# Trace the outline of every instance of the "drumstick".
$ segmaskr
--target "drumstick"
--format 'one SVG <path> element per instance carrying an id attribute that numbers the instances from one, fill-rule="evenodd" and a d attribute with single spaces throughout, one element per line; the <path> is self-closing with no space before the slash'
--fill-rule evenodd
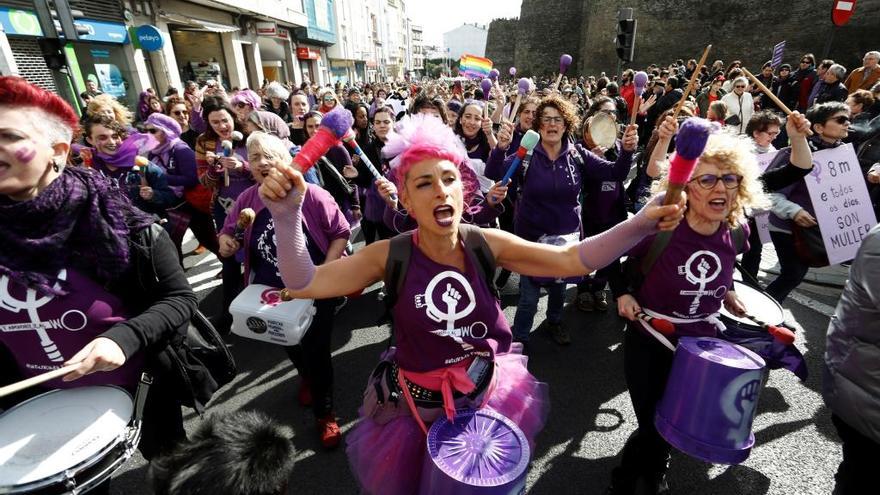
<path id="1" fill-rule="evenodd" d="M 793 332 L 787 328 L 771 325 L 748 313 L 743 313 L 743 316 L 751 320 L 759 325 L 777 340 L 784 344 L 789 345 L 795 341 L 795 336 Z"/>
<path id="2" fill-rule="evenodd" d="M 61 377 L 75 370 L 81 363 L 76 363 L 65 366 L 61 368 L 40 374 L 32 377 L 0 388 L 0 397 L 6 396 L 45 382 L 54 379 Z"/>
<path id="3" fill-rule="evenodd" d="M 702 56 L 693 73 L 686 89 L 676 107 L 673 114 L 673 118 L 677 118 L 690 93 L 693 89 L 695 85 L 697 77 L 699 76 L 701 69 L 705 63 L 709 52 L 712 46 L 710 43 L 705 49 Z"/>
<path id="4" fill-rule="evenodd" d="M 642 320 L 649 324 L 653 328 L 664 335 L 670 335 L 674 334 L 675 330 L 674 324 L 667 320 L 654 317 L 647 314 L 639 310 L 635 315 L 637 318 Z"/>

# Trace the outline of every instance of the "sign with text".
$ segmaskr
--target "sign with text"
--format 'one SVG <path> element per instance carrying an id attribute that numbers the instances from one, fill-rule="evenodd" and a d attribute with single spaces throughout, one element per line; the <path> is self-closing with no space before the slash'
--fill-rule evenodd
<path id="1" fill-rule="evenodd" d="M 832 11 L 832 20 L 835 25 L 839 27 L 847 24 L 854 12 L 855 8 L 856 0 L 835 0 Z"/>
<path id="2" fill-rule="evenodd" d="M 804 179 L 815 210 L 815 216 L 820 228 L 830 264 L 835 264 L 851 260 L 855 257 L 862 240 L 877 222 L 861 169 L 852 144 L 847 144 L 838 147 L 813 153 L 813 171 Z"/>
<path id="3" fill-rule="evenodd" d="M 762 244 L 767 244 L 772 243 L 769 232 L 769 212 L 754 215 L 755 220 L 759 236 Z M 761 173 L 765 172 L 768 167 L 776 156 L 778 151 L 760 154 L 756 156 Z"/>

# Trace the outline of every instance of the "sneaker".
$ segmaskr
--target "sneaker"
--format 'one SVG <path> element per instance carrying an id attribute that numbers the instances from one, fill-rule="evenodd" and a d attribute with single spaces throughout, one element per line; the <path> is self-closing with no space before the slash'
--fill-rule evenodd
<path id="1" fill-rule="evenodd" d="M 316 428 L 320 437 L 321 442 L 324 448 L 329 449 L 336 447 L 341 442 L 342 434 L 334 414 L 331 413 L 318 419 L 316 423 Z"/>
<path id="2" fill-rule="evenodd" d="M 310 385 L 310 381 L 306 378 L 302 378 L 300 386 L 298 392 L 298 400 L 301 406 L 308 407 L 312 405 L 313 401 Z"/>
<path id="3" fill-rule="evenodd" d="M 552 323 L 547 326 L 551 336 L 551 338 L 559 345 L 564 345 L 562 346 L 570 345 L 571 342 L 569 334 L 565 328 L 561 323 L 552 324 Z"/>
<path id="4" fill-rule="evenodd" d="M 593 295 L 589 292 L 585 292 L 577 295 L 577 306 L 579 310 L 586 312 L 591 312 L 596 310 L 595 303 Z M 607 301 L 606 306 L 607 308 Z"/>
<path id="5" fill-rule="evenodd" d="M 608 307 L 608 303 L 606 293 L 603 289 L 592 294 L 594 301 L 594 306 L 596 311 L 606 311 Z"/>

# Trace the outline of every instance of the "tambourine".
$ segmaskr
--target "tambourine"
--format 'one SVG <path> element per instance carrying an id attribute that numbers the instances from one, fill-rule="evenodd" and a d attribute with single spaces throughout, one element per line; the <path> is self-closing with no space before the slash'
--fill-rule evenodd
<path id="1" fill-rule="evenodd" d="M 618 126 L 616 120 L 607 114 L 600 112 L 593 115 L 589 122 L 589 132 L 592 139 L 595 144 L 605 149 L 609 149 L 614 146 L 618 136 Z"/>

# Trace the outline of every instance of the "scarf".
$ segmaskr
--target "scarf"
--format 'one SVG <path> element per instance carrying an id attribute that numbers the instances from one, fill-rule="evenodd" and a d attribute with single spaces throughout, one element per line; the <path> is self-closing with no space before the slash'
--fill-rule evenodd
<path id="1" fill-rule="evenodd" d="M 94 153 L 96 165 L 110 165 L 117 168 L 132 168 L 135 164 L 135 159 L 139 154 L 146 155 L 146 151 L 155 147 L 155 139 L 148 134 L 142 134 L 134 132 L 122 142 L 117 150 L 115 154 L 110 155 L 97 151 Z"/>
<path id="2" fill-rule="evenodd" d="M 170 117 L 159 113 L 154 113 L 147 118 L 145 124 L 150 125 L 157 129 L 164 134 L 165 138 L 164 142 L 160 144 L 158 142 L 150 151 L 149 156 L 157 158 L 166 169 L 169 162 L 171 152 L 180 140 L 181 129 L 180 125 Z"/>
<path id="3" fill-rule="evenodd" d="M 60 176 L 31 201 L 15 202 L 0 195 L 0 275 L 7 275 L 15 282 L 44 294 L 65 295 L 68 290 L 62 285 L 55 287 L 57 274 L 63 268 L 78 267 L 94 275 L 103 283 L 113 280 L 128 269 L 130 260 L 129 241 L 130 235 L 156 222 L 154 217 L 135 208 L 123 192 L 113 188 L 110 181 L 95 170 L 81 167 L 66 167 Z"/>

